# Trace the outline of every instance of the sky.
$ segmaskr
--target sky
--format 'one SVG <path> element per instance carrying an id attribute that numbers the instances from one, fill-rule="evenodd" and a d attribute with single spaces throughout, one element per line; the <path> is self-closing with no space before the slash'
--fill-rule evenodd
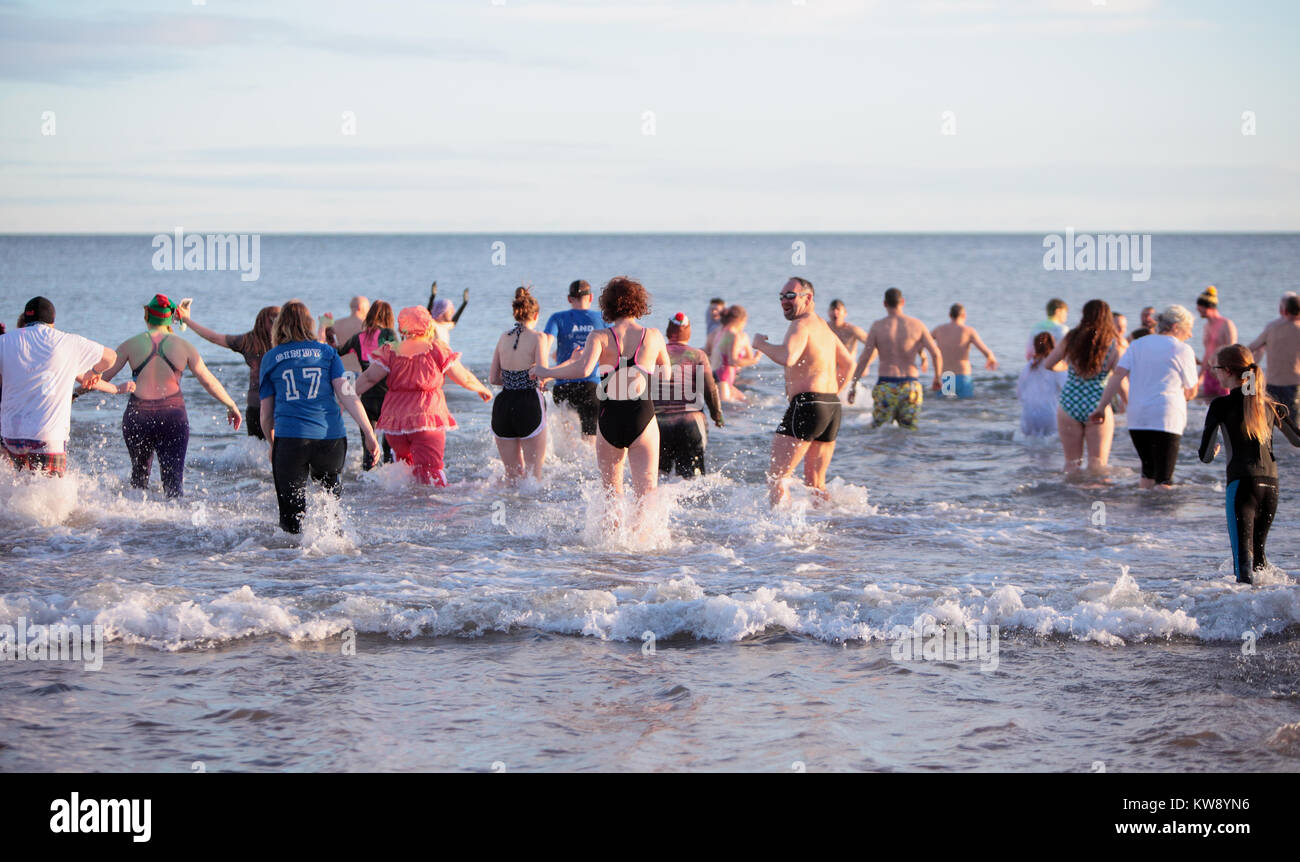
<path id="1" fill-rule="evenodd" d="M 1166 0 L 432 0 L 420 2 L 120 0 L 0 2 L 0 233 L 227 231 L 233 232 L 1012 231 L 1300 231 L 1300 4 L 1292 2 L 1173 2 Z"/>

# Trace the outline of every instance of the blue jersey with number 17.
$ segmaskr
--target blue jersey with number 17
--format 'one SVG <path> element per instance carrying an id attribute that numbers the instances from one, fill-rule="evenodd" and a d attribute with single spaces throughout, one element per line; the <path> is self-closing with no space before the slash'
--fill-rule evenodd
<path id="1" fill-rule="evenodd" d="M 274 397 L 274 432 L 277 437 L 322 440 L 346 437 L 341 411 L 335 398 L 333 381 L 344 376 L 344 368 L 338 353 L 329 344 L 313 341 L 300 341 L 286 343 L 273 348 L 264 355 L 260 369 L 259 397 Z"/>

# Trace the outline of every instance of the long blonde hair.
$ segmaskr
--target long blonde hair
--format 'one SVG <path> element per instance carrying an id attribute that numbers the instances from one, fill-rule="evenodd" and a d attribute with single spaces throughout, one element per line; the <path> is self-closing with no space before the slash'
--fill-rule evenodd
<path id="1" fill-rule="evenodd" d="M 314 341 L 316 337 L 315 323 L 307 306 L 299 300 L 293 299 L 283 305 L 273 327 L 273 345 L 278 346 L 285 343 L 300 341 Z"/>
<path id="2" fill-rule="evenodd" d="M 1244 412 L 1243 430 L 1246 436 L 1262 444 L 1269 442 L 1280 410 L 1286 410 L 1267 394 L 1264 371 L 1255 361 L 1250 349 L 1238 343 L 1221 348 L 1216 355 L 1217 363 L 1242 385 Z"/>

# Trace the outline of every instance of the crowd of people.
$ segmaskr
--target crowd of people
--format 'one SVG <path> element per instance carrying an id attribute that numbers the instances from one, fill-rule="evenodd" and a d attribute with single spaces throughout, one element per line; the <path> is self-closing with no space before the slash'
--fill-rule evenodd
<path id="1" fill-rule="evenodd" d="M 622 496 L 626 469 L 637 501 L 645 502 L 665 473 L 687 478 L 704 473 L 709 421 L 724 427 L 723 404 L 746 400 L 737 376 L 766 357 L 782 369 L 788 406 L 774 432 L 767 474 L 771 504 L 780 505 L 788 496 L 787 481 L 799 466 L 814 497 L 822 500 L 845 404 L 854 404 L 863 375 L 878 360 L 871 396 L 873 423 L 917 430 L 925 393 L 920 374 L 932 371 L 931 389 L 961 400 L 975 396 L 970 349 L 974 348 L 993 371 L 999 364 L 957 303 L 934 329 L 905 313 L 905 298 L 897 287 L 884 291 L 884 315 L 865 329 L 848 322 L 845 302 L 836 299 L 823 320 L 811 281 L 794 276 L 779 290 L 778 303 L 789 325 L 780 339 L 746 335 L 747 309 L 711 299 L 704 348 L 691 347 L 692 325 L 685 311 L 671 315 L 663 331 L 640 322 L 650 313 L 650 295 L 639 281 L 616 276 L 595 299 L 587 281 L 573 281 L 567 292 L 570 309 L 552 314 L 539 331 L 540 304 L 528 286 L 517 289 L 511 305 L 514 325 L 496 340 L 487 385 L 466 368 L 448 343 L 468 300 L 466 290 L 458 310 L 432 287 L 428 303 L 395 310 L 389 303 L 354 296 L 347 316 L 315 318 L 301 300 L 260 309 L 248 333 L 222 335 L 194 321 L 188 305 L 157 294 L 143 307 L 145 330 L 112 349 L 55 328 L 54 304 L 42 296 L 28 301 L 15 332 L 0 335 L 0 433 L 6 458 L 15 468 L 64 475 L 72 398 L 89 390 L 129 395 L 121 423 L 134 487 L 147 489 L 155 453 L 165 495 L 181 497 L 190 426 L 179 382 L 187 369 L 225 409 L 230 426 L 268 441 L 281 528 L 301 531 L 309 481 L 339 495 L 347 448 L 344 411 L 356 422 L 364 446 L 363 469 L 401 460 L 421 483 L 446 486 L 445 433 L 457 426 L 443 391 L 448 380 L 491 402 L 491 427 L 508 482 L 542 477 L 547 448 L 547 400 L 574 413 L 610 497 Z M 1273 430 L 1299 447 L 1300 296 L 1283 296 L 1278 315 L 1249 346 L 1236 343 L 1237 327 L 1218 311 L 1218 290 L 1209 286 L 1196 302 L 1205 324 L 1201 359 L 1188 346 L 1195 320 L 1183 306 L 1141 309 L 1141 326 L 1126 335 L 1127 321 L 1100 298 L 1084 304 L 1078 324 L 1069 327 L 1067 304 L 1054 298 L 1029 336 L 1017 387 L 1024 435 L 1059 435 L 1067 474 L 1106 472 L 1117 412 L 1127 412 L 1128 433 L 1141 463 L 1141 488 L 1169 488 L 1191 399 L 1210 399 L 1199 455 L 1207 463 L 1226 448 L 1230 542 L 1237 579 L 1247 583 L 1266 562 L 1264 545 L 1278 499 Z M 242 356 L 250 371 L 245 413 L 207 368 L 195 347 L 175 332 L 177 324 Z M 112 378 L 129 364 L 132 380 L 115 386 Z M 1256 350 L 1267 356 L 1268 375 L 1255 358 Z"/>

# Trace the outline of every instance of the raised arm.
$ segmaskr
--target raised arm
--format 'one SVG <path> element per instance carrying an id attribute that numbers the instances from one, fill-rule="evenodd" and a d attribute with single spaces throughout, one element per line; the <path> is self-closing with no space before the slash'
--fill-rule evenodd
<path id="1" fill-rule="evenodd" d="M 458 322 L 468 303 L 469 289 L 467 288 L 463 291 L 462 298 L 462 302 L 460 306 L 454 314 L 451 322 L 454 324 Z"/>
<path id="2" fill-rule="evenodd" d="M 187 308 L 177 308 L 176 314 L 177 318 L 188 325 L 199 336 L 212 343 L 224 348 L 229 348 L 228 336 L 214 331 L 193 321 Z"/>

